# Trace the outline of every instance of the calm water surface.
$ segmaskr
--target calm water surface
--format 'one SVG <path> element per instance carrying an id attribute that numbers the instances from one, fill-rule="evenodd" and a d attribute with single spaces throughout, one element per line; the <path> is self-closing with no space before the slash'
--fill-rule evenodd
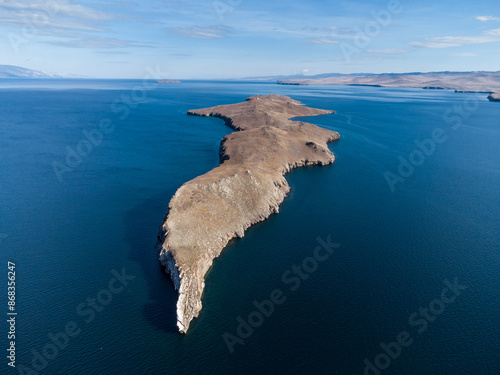
<path id="1" fill-rule="evenodd" d="M 0 214 L 1 252 L 5 275 L 7 260 L 17 263 L 17 365 L 33 366 L 32 360 L 45 351 L 51 357 L 40 374 L 80 375 L 107 374 L 363 374 L 368 363 L 382 365 L 382 374 L 500 374 L 500 164 L 500 105 L 472 95 L 422 90 L 332 86 L 282 86 L 264 83 L 192 82 L 155 86 L 144 93 L 141 80 L 0 80 Z M 176 294 L 168 277 L 161 270 L 155 248 L 156 235 L 172 195 L 181 184 L 217 166 L 219 140 L 231 131 L 221 120 L 186 116 L 186 110 L 239 102 L 254 94 L 286 94 L 310 106 L 337 110 L 336 114 L 306 119 L 310 122 L 339 132 L 343 138 L 330 146 L 337 159 L 334 166 L 303 168 L 286 175 L 292 189 L 279 214 L 251 228 L 243 239 L 231 242 L 207 276 L 202 312 L 185 337 L 177 334 L 175 312 Z M 256 309 L 252 302 L 267 300 L 274 289 L 282 290 L 287 299 L 230 354 L 222 335 L 237 335 L 238 317 L 245 319 Z M 329 239 L 341 246 L 294 290 L 281 280 L 284 273 L 313 254 L 318 238 Z M 63 331 L 68 322 L 78 325 L 78 332 L 55 354 L 48 349 L 49 335 Z M 385 177 L 389 171 L 397 177 L 399 163 L 412 155 L 419 164 L 398 180 L 392 191 Z M 466 288 L 448 304 L 438 303 L 447 278 L 453 285 L 456 278 Z M 411 344 L 389 359 L 380 345 L 394 342 L 405 331 Z M 115 273 L 124 270 L 131 277 L 116 295 L 106 291 Z M 442 142 L 427 150 L 427 155 L 416 153 L 418 143 L 430 138 L 437 128 Z M 433 312 L 423 326 L 420 309 L 430 308 Z M 16 374 L 3 360 L 1 373 Z M 97 297 L 108 305 L 85 306 Z M 97 134 L 100 124 L 108 125 L 101 140 Z M 72 153 L 79 148 L 86 156 L 79 158 Z M 83 142 L 90 133 L 96 145 Z M 462 107 L 461 117 L 452 113 Z"/>

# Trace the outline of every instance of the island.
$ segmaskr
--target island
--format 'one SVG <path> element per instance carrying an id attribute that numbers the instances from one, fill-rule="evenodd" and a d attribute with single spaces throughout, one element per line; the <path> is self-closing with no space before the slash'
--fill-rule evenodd
<path id="1" fill-rule="evenodd" d="M 434 86 L 426 86 L 422 87 L 423 89 L 430 90 L 445 90 L 445 88 L 444 87 Z M 459 92 L 459 90 L 455 90 L 455 92 Z"/>
<path id="2" fill-rule="evenodd" d="M 383 87 L 382 85 L 376 84 L 369 84 L 355 83 L 351 83 L 347 85 L 350 86 L 359 86 L 376 87 Z"/>
<path id="3" fill-rule="evenodd" d="M 277 80 L 277 84 L 284 85 L 293 85 L 297 86 L 308 85 L 307 83 L 297 82 L 278 81 Z"/>
<path id="4" fill-rule="evenodd" d="M 228 126 L 236 131 L 222 138 L 219 151 L 220 165 L 207 173 L 183 184 L 176 192 L 169 204 L 167 214 L 158 234 L 159 259 L 179 293 L 176 309 L 178 330 L 182 333 L 186 333 L 193 318 L 198 316 L 202 307 L 201 301 L 206 273 L 231 239 L 243 237 L 247 228 L 279 212 L 279 207 L 290 190 L 284 175 L 295 167 L 332 164 L 336 160 L 326 143 L 340 139 L 339 133 L 300 121 L 291 121 L 293 117 L 331 114 L 335 111 L 305 107 L 298 101 L 281 95 L 251 96 L 241 103 L 188 111 L 189 116 L 211 116 L 223 119 Z"/>
<path id="5" fill-rule="evenodd" d="M 480 93 L 491 94 L 494 92 L 490 91 L 470 90 L 455 90 L 455 93 Z"/>
<path id="6" fill-rule="evenodd" d="M 496 102 L 500 102 L 500 92 L 496 92 L 498 93 L 493 93 L 488 96 L 488 99 L 491 101 Z"/>
<path id="7" fill-rule="evenodd" d="M 179 80 L 167 79 L 163 79 L 155 81 L 155 83 L 163 84 L 172 83 L 181 83 L 183 82 Z"/>

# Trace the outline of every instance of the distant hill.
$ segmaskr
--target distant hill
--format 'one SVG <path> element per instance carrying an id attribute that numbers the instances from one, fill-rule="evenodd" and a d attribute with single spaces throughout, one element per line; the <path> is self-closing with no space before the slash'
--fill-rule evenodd
<path id="1" fill-rule="evenodd" d="M 402 73 L 385 73 L 381 74 L 365 73 L 346 74 L 332 73 L 328 73 L 311 76 L 298 75 L 288 76 L 276 76 L 247 78 L 241 80 L 254 80 L 272 82 L 276 82 L 282 85 L 294 85 L 298 86 L 307 85 L 336 85 L 359 86 L 382 87 L 397 87 L 416 88 L 440 90 L 454 90 L 458 93 L 464 93 L 471 92 L 492 94 L 487 98 L 491 101 L 500 101 L 500 71 L 492 72 L 479 71 L 459 72 L 442 71 L 425 73 L 420 72 Z"/>
<path id="2" fill-rule="evenodd" d="M 85 78 L 81 76 L 69 74 L 55 73 L 44 71 L 38 71 L 11 65 L 0 65 L 0 78 Z"/>
<path id="3" fill-rule="evenodd" d="M 231 79 L 234 81 L 260 81 L 269 82 L 281 80 L 295 79 L 299 80 L 300 79 L 315 79 L 336 76 L 347 76 L 350 74 L 334 73 L 322 73 L 324 74 L 312 75 L 307 76 L 303 74 L 287 75 L 262 76 L 254 77 L 248 77 Z M 367 72 L 366 75 L 370 75 Z"/>
<path id="4" fill-rule="evenodd" d="M 364 86 L 387 87 L 407 87 L 431 89 L 441 89 L 456 90 L 460 92 L 496 92 L 500 91 L 500 72 L 447 72 L 415 73 L 405 73 L 367 74 L 363 73 L 357 74 L 325 74 L 296 78 L 289 77 L 278 80 L 279 84 L 296 85 L 341 85 Z"/>

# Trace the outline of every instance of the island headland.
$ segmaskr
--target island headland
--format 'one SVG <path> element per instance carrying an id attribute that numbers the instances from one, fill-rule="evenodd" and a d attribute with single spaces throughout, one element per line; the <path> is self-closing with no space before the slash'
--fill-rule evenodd
<path id="1" fill-rule="evenodd" d="M 158 236 L 160 262 L 170 275 L 175 287 L 179 292 L 177 304 L 177 325 L 180 333 L 186 333 L 193 318 L 197 317 L 202 307 L 201 299 L 204 288 L 204 279 L 213 262 L 232 238 L 243 237 L 246 229 L 276 213 L 290 189 L 284 175 L 294 168 L 311 165 L 329 165 L 336 159 L 326 144 L 341 137 L 338 133 L 309 123 L 289 120 L 294 117 L 330 114 L 335 111 L 310 108 L 286 96 L 268 95 L 264 96 L 252 96 L 242 103 L 188 111 L 188 115 L 217 117 L 223 119 L 228 126 L 237 131 L 223 137 L 220 146 L 220 165 L 207 173 L 183 184 L 171 199 L 165 219 Z"/>
<path id="2" fill-rule="evenodd" d="M 500 102 L 500 91 L 496 93 L 491 93 L 488 97 L 489 100 L 492 101 L 496 102 Z"/>

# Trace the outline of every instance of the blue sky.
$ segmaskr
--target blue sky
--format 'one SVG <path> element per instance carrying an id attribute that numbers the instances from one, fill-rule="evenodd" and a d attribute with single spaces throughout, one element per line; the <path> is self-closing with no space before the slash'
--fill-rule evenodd
<path id="1" fill-rule="evenodd" d="M 148 67 L 165 72 L 165 78 L 210 79 L 274 75 L 371 72 L 376 73 L 386 72 L 500 70 L 500 1 L 426 0 L 355 1 L 311 0 L 264 1 L 260 0 L 150 0 L 136 1 L 48 0 L 0 0 L 0 64 L 21 66 L 32 69 L 77 74 L 99 78 L 143 78 Z"/>

